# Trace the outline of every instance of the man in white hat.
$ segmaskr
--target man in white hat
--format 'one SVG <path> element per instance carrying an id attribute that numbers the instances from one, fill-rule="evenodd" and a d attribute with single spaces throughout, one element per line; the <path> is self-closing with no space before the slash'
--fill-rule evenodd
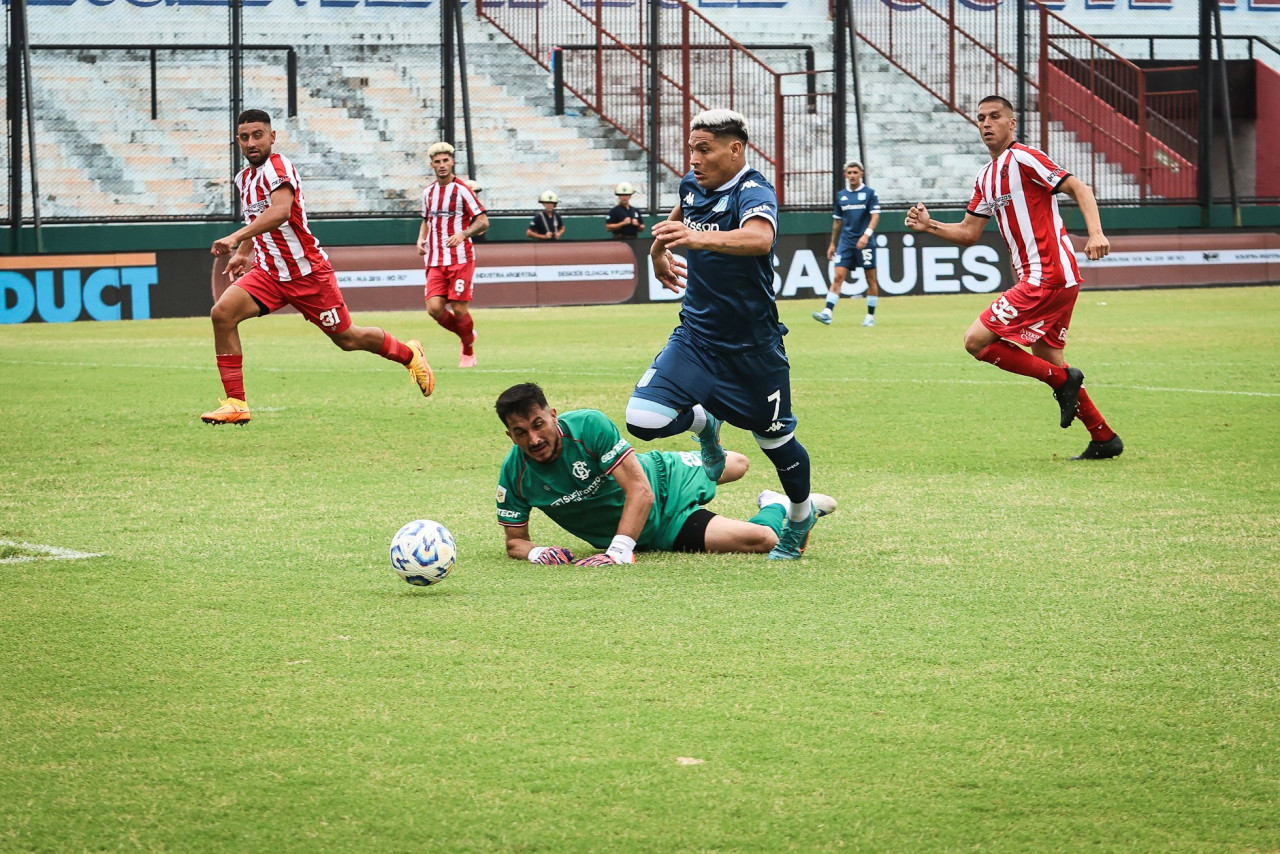
<path id="1" fill-rule="evenodd" d="M 633 186 L 627 182 L 620 182 L 615 188 L 618 204 L 610 210 L 607 216 L 605 227 L 614 239 L 634 240 L 645 227 L 642 212 L 638 209 L 631 206 L 631 198 L 635 191 Z"/>
<path id="2" fill-rule="evenodd" d="M 542 210 L 535 213 L 526 231 L 526 236 L 531 239 L 542 240 L 559 240 L 564 236 L 565 226 L 563 220 L 556 210 L 558 203 L 558 196 L 554 191 L 546 190 L 539 197 L 539 201 L 542 205 Z"/>

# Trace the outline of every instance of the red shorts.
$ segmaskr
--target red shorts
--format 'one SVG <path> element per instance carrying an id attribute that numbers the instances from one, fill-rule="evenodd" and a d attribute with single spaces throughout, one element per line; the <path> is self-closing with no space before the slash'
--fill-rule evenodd
<path id="1" fill-rule="evenodd" d="M 278 310 L 286 304 L 291 305 L 325 333 L 331 335 L 341 333 L 352 325 L 351 317 L 338 287 L 334 271 L 330 267 L 289 281 L 280 281 L 256 266 L 234 283 L 246 291 L 265 307 L 267 313 Z"/>
<path id="2" fill-rule="evenodd" d="M 1030 345 L 1042 339 L 1051 347 L 1061 349 L 1065 347 L 1068 328 L 1080 287 L 1052 288 L 1033 286 L 1020 282 L 1012 288 L 1000 295 L 979 317 L 984 326 L 999 337 L 1021 345 Z"/>
<path id="3" fill-rule="evenodd" d="M 451 266 L 434 266 L 426 268 L 426 283 L 424 294 L 427 301 L 433 297 L 442 297 L 450 301 L 470 302 L 473 298 L 473 283 L 475 264 L 474 259 L 465 263 Z"/>

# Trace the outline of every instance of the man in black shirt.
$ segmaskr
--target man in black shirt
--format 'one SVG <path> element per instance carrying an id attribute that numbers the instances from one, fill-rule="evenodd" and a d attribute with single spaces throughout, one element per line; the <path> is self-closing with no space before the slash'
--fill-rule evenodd
<path id="1" fill-rule="evenodd" d="M 555 210 L 558 203 L 558 195 L 553 191 L 547 190 L 538 197 L 544 209 L 535 213 L 525 234 L 528 238 L 538 240 L 561 240 L 565 231 L 565 226 L 561 217 Z"/>
<path id="2" fill-rule="evenodd" d="M 623 182 L 616 185 L 615 192 L 618 199 L 618 205 L 611 209 L 607 217 L 606 228 L 611 234 L 614 239 L 634 240 L 645 227 L 641 211 L 630 206 L 631 197 L 634 193 L 634 187 L 629 183 Z"/>

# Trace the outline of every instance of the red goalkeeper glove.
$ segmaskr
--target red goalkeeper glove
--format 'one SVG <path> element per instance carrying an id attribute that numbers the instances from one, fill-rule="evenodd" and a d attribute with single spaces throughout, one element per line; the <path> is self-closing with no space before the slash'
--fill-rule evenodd
<path id="1" fill-rule="evenodd" d="M 570 550 L 557 547 L 535 547 L 529 552 L 528 559 L 531 563 L 546 565 L 565 565 L 573 562 L 573 556 Z"/>
<path id="2" fill-rule="evenodd" d="M 623 562 L 618 560 L 606 553 L 602 553 L 574 561 L 574 565 L 582 567 L 611 566 Z"/>

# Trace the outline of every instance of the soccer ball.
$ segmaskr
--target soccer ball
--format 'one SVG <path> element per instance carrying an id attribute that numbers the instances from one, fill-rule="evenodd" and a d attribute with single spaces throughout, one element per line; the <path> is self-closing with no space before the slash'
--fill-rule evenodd
<path id="1" fill-rule="evenodd" d="M 427 586 L 443 581 L 452 569 L 456 559 L 456 547 L 454 537 L 443 525 L 431 520 L 416 520 L 405 525 L 393 537 L 390 549 L 390 559 L 394 571 L 410 585 Z"/>

